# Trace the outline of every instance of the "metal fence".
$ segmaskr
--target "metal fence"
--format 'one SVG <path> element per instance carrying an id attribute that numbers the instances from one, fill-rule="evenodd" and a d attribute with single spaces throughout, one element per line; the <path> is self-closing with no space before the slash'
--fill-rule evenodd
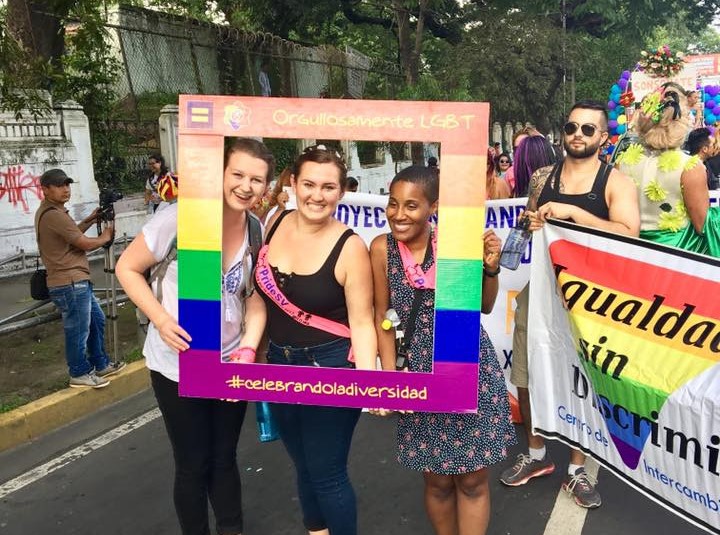
<path id="1" fill-rule="evenodd" d="M 122 66 L 117 78 L 116 92 L 119 97 L 119 118 L 112 126 L 129 139 L 128 148 L 124 163 L 132 173 L 143 174 L 146 155 L 159 148 L 159 132 L 155 129 L 161 108 L 167 104 L 176 104 L 178 94 L 264 95 L 261 80 L 266 75 L 272 96 L 293 97 L 358 98 L 393 99 L 404 82 L 395 63 L 368 57 L 348 47 L 344 50 L 327 46 L 316 47 L 306 46 L 265 33 L 255 33 L 224 26 L 205 23 L 144 9 L 122 6 L 109 14 L 107 26 L 113 46 Z"/>

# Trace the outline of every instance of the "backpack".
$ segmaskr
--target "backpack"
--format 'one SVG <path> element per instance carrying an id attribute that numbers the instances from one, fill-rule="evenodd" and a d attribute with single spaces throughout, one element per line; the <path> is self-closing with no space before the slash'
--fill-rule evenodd
<path id="1" fill-rule="evenodd" d="M 156 296 L 159 302 L 162 303 L 162 282 L 169 266 L 173 261 L 177 259 L 177 236 L 172 241 L 170 249 L 166 256 L 151 270 L 151 274 L 147 281 L 150 286 L 153 282 L 157 282 L 157 292 Z M 263 244 L 262 229 L 262 225 L 259 219 L 253 214 L 246 210 L 249 235 L 249 246 L 250 250 L 252 271 L 254 271 L 256 265 L 260 250 Z M 243 298 L 247 298 L 253 293 L 254 289 L 253 276 L 248 276 L 246 285 L 241 294 Z"/>

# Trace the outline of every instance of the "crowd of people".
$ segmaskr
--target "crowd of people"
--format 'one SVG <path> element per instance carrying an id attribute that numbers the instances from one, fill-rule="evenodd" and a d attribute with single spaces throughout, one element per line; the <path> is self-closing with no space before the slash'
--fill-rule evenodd
<path id="1" fill-rule="evenodd" d="M 391 180 L 386 211 L 390 232 L 375 238 L 368 249 L 361 238 L 334 217 L 339 201 L 353 186 L 341 154 L 324 145 L 308 146 L 268 189 L 275 172 L 275 158 L 261 141 L 231 137 L 226 143 L 223 168 L 222 267 L 222 360 L 303 366 L 431 372 L 438 230 L 431 222 L 438 209 L 439 180 L 438 161 L 403 169 Z M 638 113 L 634 130 L 639 139 L 617 157 L 618 169 L 600 159 L 601 148 L 608 138 L 608 114 L 603 104 L 585 100 L 574 104 L 563 128 L 561 155 L 541 133 L 529 128 L 515 134 L 511 155 L 497 146 L 489 149 L 485 185 L 488 198 L 529 197 L 525 216 L 535 232 L 551 217 L 628 236 L 636 236 L 717 256 L 717 216 L 709 209 L 707 164 L 718 152 L 717 138 L 690 128 L 686 94 L 674 87 L 665 87 Z M 178 393 L 178 353 L 188 349 L 193 340 L 178 322 L 177 244 L 177 204 L 158 209 L 157 182 L 169 174 L 161 155 L 152 155 L 147 200 L 156 212 L 119 259 L 115 273 L 129 297 L 151 322 L 143 352 L 173 451 L 175 463 L 174 501 L 183 534 L 209 535 L 208 500 L 214 511 L 218 534 L 243 533 L 242 490 L 236 452 L 248 402 L 181 397 Z M 477 414 L 400 413 L 397 423 L 397 460 L 403 467 L 423 473 L 425 505 L 429 519 L 437 535 L 480 535 L 486 532 L 490 511 L 488 467 L 503 461 L 516 441 L 504 379 L 489 336 L 481 330 Z M 35 217 L 40 251 L 47 269 L 51 297 L 63 312 L 71 385 L 101 387 L 117 369 L 101 348 L 103 323 L 93 296 L 84 252 L 111 239 L 110 225 L 96 239 L 83 236 L 97 214 L 76 225 L 64 210 L 73 180 L 59 170 L 50 170 L 40 180 L 46 199 Z M 346 468 L 360 409 L 272 403 L 271 412 L 294 467 L 304 528 L 312 535 L 353 535 L 357 533 L 356 497 Z M 541 437 L 533 435 L 527 362 L 529 286 L 517 295 L 511 382 L 516 385 L 529 449 L 501 473 L 501 483 L 520 486 L 555 469 Z M 594 481 L 585 473 L 583 452 L 573 450 L 562 486 L 581 507 L 594 508 L 603 503 Z M 497 296 L 501 242 L 490 229 L 483 232 L 482 313 L 491 312 Z M 393 333 L 381 327 L 387 310 L 395 309 L 406 338 L 399 346 Z M 287 210 L 288 186 L 294 192 L 297 209 Z M 270 275 L 259 285 L 257 265 Z M 391 411 L 373 408 L 372 413 L 383 417 Z M 691 155 L 678 150 L 687 140 Z M 82 315 L 82 330 L 72 318 Z"/>

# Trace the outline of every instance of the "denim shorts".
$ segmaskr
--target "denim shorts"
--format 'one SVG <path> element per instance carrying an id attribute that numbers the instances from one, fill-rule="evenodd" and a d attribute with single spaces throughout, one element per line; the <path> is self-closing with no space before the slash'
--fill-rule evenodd
<path id="1" fill-rule="evenodd" d="M 354 364 L 348 360 L 348 356 L 350 347 L 350 340 L 346 338 L 340 338 L 333 341 L 313 346 L 305 347 L 281 346 L 270 341 L 268 352 L 268 363 L 273 364 L 342 368 L 353 368 Z"/>

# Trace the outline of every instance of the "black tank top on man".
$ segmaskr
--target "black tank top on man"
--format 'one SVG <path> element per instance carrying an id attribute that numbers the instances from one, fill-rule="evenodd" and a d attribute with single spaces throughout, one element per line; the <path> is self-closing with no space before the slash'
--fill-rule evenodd
<path id="1" fill-rule="evenodd" d="M 559 162 L 552 170 L 545 183 L 538 200 L 537 206 L 538 208 L 549 202 L 556 202 L 568 204 L 576 206 L 590 213 L 603 220 L 609 220 L 609 207 L 607 203 L 605 194 L 608 178 L 612 170 L 612 168 L 603 162 L 601 162 L 590 192 L 579 194 L 565 194 L 560 192 L 560 179 L 562 170 L 563 162 Z"/>
<path id="2" fill-rule="evenodd" d="M 338 282 L 334 272 L 336 264 L 345 243 L 354 233 L 350 228 L 342 234 L 319 270 L 312 274 L 306 275 L 292 273 L 288 274 L 280 272 L 275 266 L 269 265 L 279 287 L 288 299 L 300 309 L 315 315 L 344 324 L 348 326 L 348 315 L 344 289 Z M 284 312 L 264 291 L 261 285 L 257 287 L 267 305 L 269 338 L 274 343 L 281 346 L 306 347 L 322 344 L 336 340 L 337 336 L 318 329 L 300 324 Z M 283 220 L 293 210 L 287 210 L 282 213 L 266 237 L 265 243 L 269 244 L 275 232 Z"/>

